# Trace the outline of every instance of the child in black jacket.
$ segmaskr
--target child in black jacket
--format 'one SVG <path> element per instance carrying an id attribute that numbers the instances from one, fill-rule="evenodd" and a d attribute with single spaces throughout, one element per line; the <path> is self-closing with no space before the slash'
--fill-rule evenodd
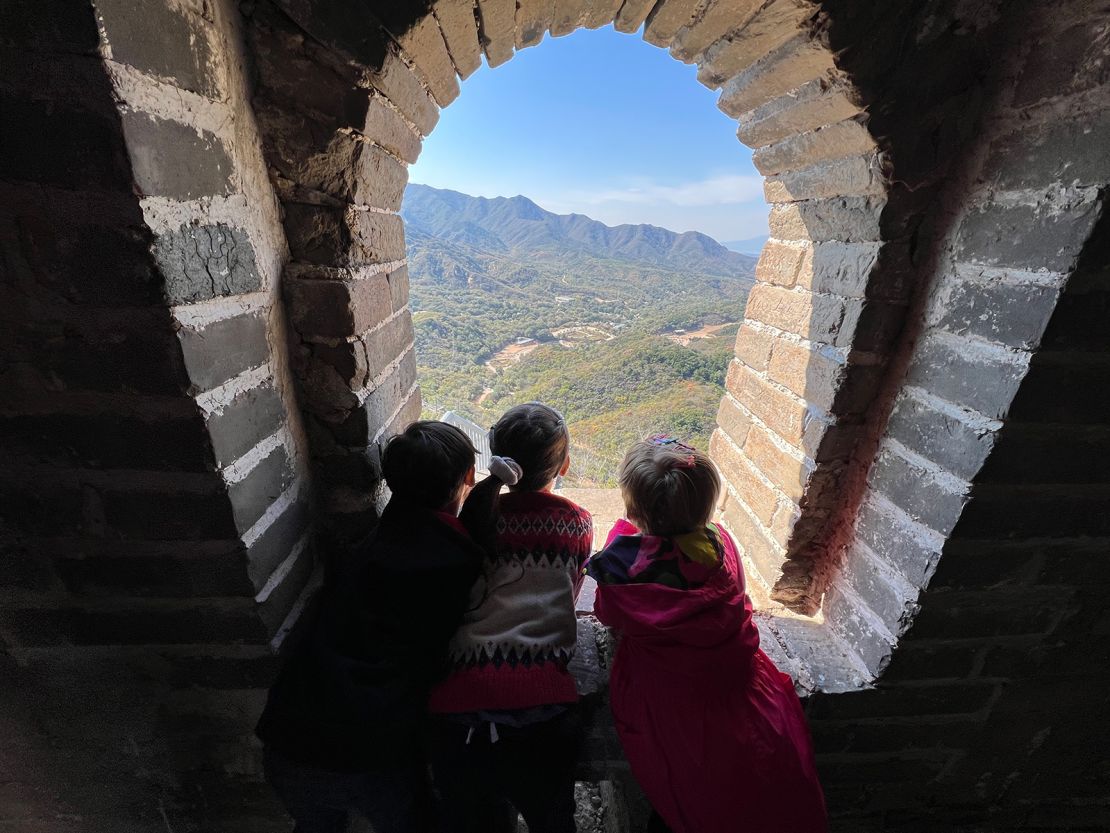
<path id="1" fill-rule="evenodd" d="M 383 475 L 393 494 L 374 533 L 358 547 L 324 592 L 319 615 L 301 648 L 290 658 L 271 691 L 256 732 L 265 744 L 265 773 L 297 824 L 295 833 L 338 833 L 345 830 L 351 810 L 369 818 L 376 833 L 412 833 L 423 828 L 427 786 L 422 742 L 428 690 L 444 670 L 447 644 L 462 618 L 483 555 L 455 516 L 474 479 L 475 448 L 461 431 L 442 422 L 417 422 L 389 442 L 383 454 Z"/>

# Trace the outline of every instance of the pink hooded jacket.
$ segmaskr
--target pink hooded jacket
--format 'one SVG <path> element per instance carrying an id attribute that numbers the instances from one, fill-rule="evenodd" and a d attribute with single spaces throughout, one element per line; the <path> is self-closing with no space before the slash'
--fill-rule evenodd
<path id="1" fill-rule="evenodd" d="M 722 562 L 702 585 L 683 590 L 657 583 L 613 583 L 613 574 L 603 575 L 606 557 L 630 563 L 629 552 L 635 552 L 636 569 L 642 570 L 645 556 L 674 549 L 673 541 L 638 535 L 636 528 L 623 519 L 614 527 L 603 550 L 591 560 L 590 571 L 599 581 L 594 611 L 599 619 L 619 633 L 620 641 L 611 676 L 611 705 L 618 733 L 633 773 L 653 806 L 674 833 L 823 833 L 828 830 L 823 796 L 814 765 L 811 740 L 793 684 L 762 651 L 735 545 L 726 531 L 717 530 Z"/>

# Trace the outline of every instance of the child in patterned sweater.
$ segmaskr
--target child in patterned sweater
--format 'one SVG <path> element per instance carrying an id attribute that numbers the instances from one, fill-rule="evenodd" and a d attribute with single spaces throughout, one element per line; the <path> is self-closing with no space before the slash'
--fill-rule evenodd
<path id="1" fill-rule="evenodd" d="M 488 553 L 481 576 L 472 591 L 471 606 L 450 645 L 451 673 L 431 694 L 429 706 L 433 716 L 431 759 L 446 830 L 462 833 L 501 833 L 516 830 L 516 813 L 521 812 L 531 833 L 574 833 L 574 766 L 578 745 L 577 692 L 567 667 L 576 646 L 575 604 L 592 544 L 592 518 L 586 510 L 550 491 L 556 478 L 569 470 L 569 435 L 561 415 L 543 404 L 532 403 L 511 408 L 490 430 L 491 476 L 474 489 L 459 518 Z M 508 485 L 510 493 L 500 496 L 502 484 Z"/>

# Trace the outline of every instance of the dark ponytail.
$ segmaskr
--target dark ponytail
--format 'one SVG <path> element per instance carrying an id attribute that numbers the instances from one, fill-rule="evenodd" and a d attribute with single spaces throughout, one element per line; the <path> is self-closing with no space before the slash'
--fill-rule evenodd
<path id="1" fill-rule="evenodd" d="M 474 540 L 492 556 L 495 550 L 496 538 L 496 525 L 499 514 L 500 491 L 503 485 L 514 485 L 521 479 L 521 467 L 513 459 L 493 456 L 490 462 L 490 475 L 472 489 L 459 514 L 459 519 Z"/>

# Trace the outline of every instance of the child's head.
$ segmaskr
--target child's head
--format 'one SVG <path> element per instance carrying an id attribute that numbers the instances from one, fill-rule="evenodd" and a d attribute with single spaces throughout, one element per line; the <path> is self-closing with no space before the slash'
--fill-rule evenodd
<path id="1" fill-rule="evenodd" d="M 465 487 L 474 483 L 475 448 L 467 436 L 456 427 L 440 421 L 417 421 L 387 442 L 382 455 L 382 471 L 387 484 L 395 497 L 433 510 L 450 509 L 463 497 Z"/>
<path id="2" fill-rule="evenodd" d="M 697 530 L 709 523 L 720 492 L 720 480 L 715 467 L 705 454 L 668 437 L 657 436 L 637 443 L 627 454 L 620 468 L 619 480 L 628 518 L 646 533 L 657 535 L 677 535 Z"/>
<path id="3" fill-rule="evenodd" d="M 511 458 L 521 467 L 523 474 L 513 490 L 529 491 L 543 489 L 554 481 L 556 477 L 566 472 L 569 464 L 569 435 L 564 420 L 556 410 L 539 403 L 528 403 L 510 408 L 490 430 L 490 447 L 494 455 Z"/>

